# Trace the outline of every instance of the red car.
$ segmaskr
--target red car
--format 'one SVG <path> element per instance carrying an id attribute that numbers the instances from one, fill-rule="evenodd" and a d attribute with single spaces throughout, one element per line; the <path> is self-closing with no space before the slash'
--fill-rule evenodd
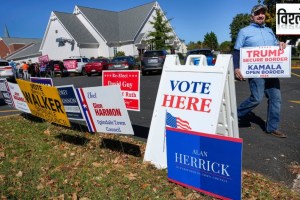
<path id="1" fill-rule="evenodd" d="M 94 73 L 101 74 L 103 70 L 107 70 L 108 65 L 110 62 L 110 60 L 106 58 L 100 58 L 92 60 L 85 65 L 85 70 L 87 75 L 90 76 Z"/>

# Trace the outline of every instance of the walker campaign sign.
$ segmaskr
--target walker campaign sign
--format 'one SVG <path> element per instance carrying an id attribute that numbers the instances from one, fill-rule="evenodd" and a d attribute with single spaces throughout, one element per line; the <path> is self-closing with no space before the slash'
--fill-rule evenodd
<path id="1" fill-rule="evenodd" d="M 280 50 L 278 46 L 263 46 L 259 47 L 253 47 L 241 48 L 240 53 L 240 67 L 242 75 L 246 78 L 276 78 L 274 77 L 282 78 L 291 77 L 291 46 L 288 46 L 284 49 Z"/>
<path id="2" fill-rule="evenodd" d="M 27 113 L 31 113 L 29 108 L 23 95 L 22 91 L 20 89 L 18 84 L 14 84 L 14 83 L 7 82 L 12 98 L 14 102 L 15 108 L 23 112 Z"/>
<path id="3" fill-rule="evenodd" d="M 241 199 L 241 186 L 242 182 L 241 178 L 242 168 L 242 139 L 227 137 L 211 134 L 206 134 L 188 131 L 166 127 L 167 149 L 168 179 L 173 182 L 221 199 Z"/>
<path id="4" fill-rule="evenodd" d="M 62 102 L 57 89 L 58 88 L 45 85 L 35 83 L 26 81 L 17 78 L 17 82 L 26 100 L 28 106 L 32 114 L 36 116 L 44 119 L 52 123 L 56 123 L 61 125 L 70 127 L 70 123 L 68 119 Z"/>
<path id="5" fill-rule="evenodd" d="M 5 103 L 9 105 L 11 107 L 15 107 L 13 99 L 11 95 L 11 93 L 9 89 L 7 80 L 5 79 L 0 79 L 0 91 L 4 99 Z"/>
<path id="6" fill-rule="evenodd" d="M 120 87 L 116 85 L 110 86 L 95 87 L 81 88 L 77 88 L 76 91 L 79 98 L 85 120 L 86 120 L 87 126 L 90 132 L 114 133 L 115 134 L 127 134 L 134 135 L 133 131 L 129 117 L 128 113 L 125 107 L 124 101 L 122 97 Z"/>
<path id="7" fill-rule="evenodd" d="M 65 86 L 57 86 L 58 91 L 62 100 L 65 110 L 69 119 L 76 120 L 80 120 L 84 121 L 84 118 L 82 114 L 81 106 L 79 105 L 79 101 L 73 85 L 67 85 Z"/>
<path id="8" fill-rule="evenodd" d="M 121 90 L 121 91 L 127 110 L 140 111 L 140 70 L 116 70 L 112 71 L 106 70 L 102 72 L 102 84 L 103 86 L 114 85 L 119 85 Z"/>

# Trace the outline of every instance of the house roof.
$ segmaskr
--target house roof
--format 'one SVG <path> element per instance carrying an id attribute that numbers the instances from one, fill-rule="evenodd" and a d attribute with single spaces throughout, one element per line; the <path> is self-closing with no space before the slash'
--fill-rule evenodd
<path id="1" fill-rule="evenodd" d="M 89 8 L 81 6 L 77 6 L 82 13 L 90 22 L 104 38 L 108 42 L 133 41 L 139 32 L 141 27 L 145 23 L 147 18 L 154 7 L 155 1 L 150 3 L 139 6 L 126 10 L 118 12 L 104 10 L 92 8 Z"/>
<path id="2" fill-rule="evenodd" d="M 77 17 L 73 14 L 69 13 L 57 12 L 55 11 L 54 13 L 68 31 L 76 41 L 77 43 L 82 44 L 98 44 L 97 40 L 91 34 Z"/>
<path id="3" fill-rule="evenodd" d="M 9 60 L 18 60 L 16 59 L 20 58 L 35 56 L 43 54 L 39 51 L 39 49 L 42 41 L 40 38 L 37 42 L 36 40 L 35 43 L 31 43 L 17 51 L 9 55 L 6 59 Z"/>
<path id="4" fill-rule="evenodd" d="M 6 37 L 3 37 L 1 38 L 6 45 L 17 44 L 23 44 L 27 45 L 31 43 L 34 43 L 42 41 L 40 40 L 42 39 L 34 38 L 18 38 L 8 37 L 10 38 Z"/>

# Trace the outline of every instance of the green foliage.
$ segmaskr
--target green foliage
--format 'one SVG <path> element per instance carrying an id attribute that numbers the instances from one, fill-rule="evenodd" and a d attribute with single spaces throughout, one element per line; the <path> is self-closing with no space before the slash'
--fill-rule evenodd
<path id="1" fill-rule="evenodd" d="M 250 15 L 248 14 L 237 14 L 233 19 L 232 23 L 230 25 L 231 42 L 234 45 L 237 38 L 238 33 L 240 29 L 245 27 L 249 25 L 250 23 Z"/>
<path id="2" fill-rule="evenodd" d="M 115 57 L 124 56 L 125 56 L 125 52 L 121 51 L 118 51 L 115 55 Z"/>
<path id="3" fill-rule="evenodd" d="M 233 44 L 229 41 L 225 41 L 220 44 L 220 48 L 219 48 L 221 52 L 226 52 L 227 53 L 231 52 L 231 51 L 233 48 Z"/>
<path id="4" fill-rule="evenodd" d="M 171 47 L 168 43 L 168 41 L 173 39 L 174 37 L 169 34 L 172 32 L 172 28 L 170 27 L 169 23 L 171 20 L 172 19 L 165 20 L 164 18 L 164 14 L 160 12 L 161 11 L 157 9 L 156 12 L 156 16 L 154 17 L 154 21 L 150 21 L 150 23 L 153 27 L 154 31 L 150 31 L 147 37 L 147 42 L 148 44 L 153 46 L 156 50 L 170 49 Z"/>
<path id="5" fill-rule="evenodd" d="M 212 50 L 218 50 L 219 48 L 217 37 L 215 33 L 211 32 L 210 33 L 206 33 L 204 37 L 203 46 L 204 47 L 210 48 Z"/>
<path id="6" fill-rule="evenodd" d="M 190 41 L 188 45 L 187 43 L 187 50 L 198 49 L 202 48 L 202 42 L 200 41 L 195 42 L 191 41 L 191 43 Z"/>

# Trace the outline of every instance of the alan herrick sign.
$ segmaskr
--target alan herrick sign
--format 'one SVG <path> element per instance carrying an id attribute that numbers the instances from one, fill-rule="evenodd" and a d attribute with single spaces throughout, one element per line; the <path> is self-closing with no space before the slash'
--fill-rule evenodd
<path id="1" fill-rule="evenodd" d="M 167 149 L 168 178 L 171 181 L 221 199 L 241 199 L 241 185 L 242 155 L 242 139 L 222 136 L 211 134 L 205 134 L 196 132 L 187 131 L 166 127 Z"/>

